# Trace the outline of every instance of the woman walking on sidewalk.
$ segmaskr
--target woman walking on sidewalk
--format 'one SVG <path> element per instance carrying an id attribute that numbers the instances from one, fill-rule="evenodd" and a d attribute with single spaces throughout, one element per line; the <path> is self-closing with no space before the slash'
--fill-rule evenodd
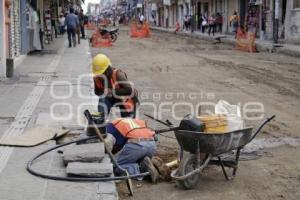
<path id="1" fill-rule="evenodd" d="M 234 13 L 230 18 L 230 26 L 232 27 L 232 31 L 234 34 L 236 39 L 236 37 L 239 24 L 239 18 L 236 11 Z"/>
<path id="2" fill-rule="evenodd" d="M 206 28 L 208 24 L 207 19 L 207 15 L 205 14 L 203 15 L 202 16 L 202 21 L 201 25 L 202 33 L 204 33 Z"/>
<path id="3" fill-rule="evenodd" d="M 61 13 L 59 19 L 59 31 L 60 35 L 62 35 L 63 36 L 65 32 L 65 18 L 63 13 Z"/>
<path id="4" fill-rule="evenodd" d="M 212 30 L 213 37 L 215 33 L 216 23 L 215 15 L 213 14 L 209 17 L 208 21 L 209 27 L 208 33 L 210 37 L 211 32 Z"/>
<path id="5" fill-rule="evenodd" d="M 185 15 L 184 20 L 184 28 L 187 32 L 188 28 L 188 17 L 189 16 Z"/>

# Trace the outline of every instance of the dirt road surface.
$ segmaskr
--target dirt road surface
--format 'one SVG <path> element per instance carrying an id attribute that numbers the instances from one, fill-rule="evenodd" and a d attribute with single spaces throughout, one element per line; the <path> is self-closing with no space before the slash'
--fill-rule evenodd
<path id="1" fill-rule="evenodd" d="M 266 117 L 276 113 L 276 119 L 266 127 L 259 137 L 278 139 L 286 137 L 299 139 L 300 121 L 300 58 L 290 57 L 278 54 L 261 53 L 251 54 L 234 50 L 232 46 L 220 45 L 215 45 L 209 42 L 165 33 L 153 32 L 150 38 L 144 39 L 130 39 L 128 30 L 123 27 L 116 43 L 111 48 L 99 49 L 92 48 L 92 56 L 99 52 L 107 54 L 111 58 L 113 65 L 124 70 L 140 92 L 140 97 L 142 104 L 140 108 L 140 116 L 143 117 L 142 113 L 158 114 L 157 117 L 164 119 L 169 119 L 176 124 L 186 114 L 191 112 L 198 113 L 197 104 L 201 103 L 201 114 L 214 110 L 209 105 L 223 99 L 233 104 L 240 103 L 244 116 L 261 116 L 259 112 L 252 113 L 246 112 L 247 108 L 262 108 Z M 174 200 L 211 199 L 231 200 L 236 199 L 244 200 L 249 199 L 261 200 L 272 199 L 283 199 L 296 200 L 300 199 L 300 147 L 296 145 L 283 145 L 276 148 L 269 148 L 261 150 L 262 158 L 255 160 L 240 162 L 237 177 L 231 181 L 225 180 L 220 169 L 216 167 L 208 167 L 204 172 L 198 185 L 195 189 L 186 191 L 177 187 L 175 183 L 167 183 L 161 182 L 155 185 L 145 182 L 135 182 L 135 192 L 134 197 L 128 197 L 123 184 L 119 186 L 120 199 L 170 199 Z M 167 161 L 171 160 L 176 157 L 178 146 L 176 140 L 165 138 L 160 136 L 158 144 L 158 154 Z M 259 125 L 259 120 L 248 120 L 246 124 L 255 126 Z M 162 127 L 150 121 L 152 128 Z M 167 133 L 171 137 L 175 136 L 171 133 Z M 153 103 L 158 107 L 154 108 L 152 104 Z"/>

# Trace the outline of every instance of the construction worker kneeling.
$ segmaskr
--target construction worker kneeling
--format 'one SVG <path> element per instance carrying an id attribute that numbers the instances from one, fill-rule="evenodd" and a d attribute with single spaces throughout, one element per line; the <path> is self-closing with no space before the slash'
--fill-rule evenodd
<path id="1" fill-rule="evenodd" d="M 155 133 L 151 129 L 146 126 L 146 122 L 144 120 L 127 118 L 114 119 L 111 123 L 106 125 L 107 138 L 111 138 L 114 142 L 109 142 L 113 147 L 113 153 L 117 153 L 117 161 L 119 165 L 123 168 L 127 170 L 130 175 L 134 175 L 139 174 L 145 172 L 150 172 L 151 182 L 156 183 L 159 177 L 159 173 L 152 163 L 151 159 L 154 155 L 156 150 L 156 146 L 154 138 Z M 122 174 L 116 168 L 115 173 L 117 176 Z"/>
<path id="2" fill-rule="evenodd" d="M 136 106 L 138 102 L 138 97 L 137 92 L 128 81 L 126 73 L 125 73 L 119 69 L 113 68 L 110 59 L 106 55 L 102 54 L 97 54 L 93 59 L 92 63 L 92 67 L 94 78 L 94 84 L 95 94 L 99 96 L 98 112 L 103 113 L 105 120 L 110 111 L 113 106 L 119 107 L 121 112 L 121 117 L 135 117 Z"/>

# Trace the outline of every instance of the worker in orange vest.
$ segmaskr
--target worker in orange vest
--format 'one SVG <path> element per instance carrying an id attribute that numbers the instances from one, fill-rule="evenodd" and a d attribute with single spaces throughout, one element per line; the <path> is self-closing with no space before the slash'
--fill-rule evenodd
<path id="1" fill-rule="evenodd" d="M 102 115 L 106 118 L 110 111 L 113 106 L 119 107 L 121 112 L 121 117 L 135 117 L 136 106 L 138 102 L 138 96 L 137 92 L 128 81 L 126 73 L 119 69 L 113 68 L 110 59 L 106 55 L 102 54 L 97 54 L 93 59 L 92 63 L 92 67 L 94 78 L 94 88 L 95 94 L 99 96 L 98 111 L 99 112 L 104 114 Z"/>
<path id="2" fill-rule="evenodd" d="M 107 134 L 111 134 L 115 140 L 113 152 L 116 153 L 120 150 L 117 156 L 117 161 L 119 165 L 123 168 L 127 170 L 130 175 L 134 175 L 139 174 L 145 172 L 150 172 L 151 182 L 156 183 L 159 176 L 159 173 L 152 163 L 151 159 L 154 154 L 156 150 L 156 146 L 154 138 L 155 132 L 148 128 L 145 121 L 140 119 L 124 118 L 114 120 L 106 126 L 106 130 Z M 121 172 L 115 171 L 116 175 Z"/>

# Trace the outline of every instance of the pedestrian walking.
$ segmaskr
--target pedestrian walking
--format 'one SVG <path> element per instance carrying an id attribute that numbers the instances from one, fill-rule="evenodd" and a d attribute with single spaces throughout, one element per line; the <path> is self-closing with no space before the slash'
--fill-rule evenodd
<path id="1" fill-rule="evenodd" d="M 188 17 L 189 16 L 185 15 L 184 20 L 184 29 L 187 30 L 188 30 Z"/>
<path id="2" fill-rule="evenodd" d="M 202 33 L 204 33 L 207 26 L 208 26 L 208 22 L 207 15 L 205 14 L 203 15 L 202 16 L 202 22 L 201 26 L 202 30 Z"/>
<path id="3" fill-rule="evenodd" d="M 255 35 L 256 35 L 257 30 L 259 25 L 258 21 L 259 17 L 257 13 L 258 13 L 255 9 L 257 8 L 253 7 L 250 7 L 248 13 L 247 17 L 246 18 L 247 31 Z"/>
<path id="4" fill-rule="evenodd" d="M 211 31 L 214 37 L 216 25 L 215 23 L 216 23 L 215 15 L 213 14 L 209 17 L 208 22 L 209 28 L 208 33 L 210 37 Z"/>
<path id="5" fill-rule="evenodd" d="M 188 24 L 188 30 L 192 29 L 191 28 L 192 20 L 192 16 L 190 14 L 188 17 L 188 21 L 187 26 Z"/>
<path id="6" fill-rule="evenodd" d="M 65 18 L 63 14 L 64 13 L 61 13 L 58 20 L 59 22 L 59 31 L 60 35 L 62 35 L 63 36 L 65 32 Z"/>
<path id="7" fill-rule="evenodd" d="M 75 13 L 76 17 L 77 15 L 78 21 L 79 22 L 76 28 L 76 32 L 78 43 L 79 45 L 80 43 L 80 32 L 81 28 L 79 14 L 76 10 Z"/>
<path id="8" fill-rule="evenodd" d="M 232 27 L 232 31 L 234 34 L 236 39 L 237 32 L 239 25 L 239 18 L 236 11 L 234 13 L 230 18 L 230 26 Z"/>
<path id="9" fill-rule="evenodd" d="M 202 13 L 200 13 L 198 17 L 198 30 L 200 30 L 201 32 L 202 28 L 202 24 L 203 18 L 202 17 Z"/>
<path id="10" fill-rule="evenodd" d="M 110 60 L 106 55 L 102 54 L 98 54 L 93 58 L 92 65 L 93 69 L 95 94 L 99 96 L 98 112 L 103 113 L 104 117 L 106 118 L 110 112 L 112 107 L 116 107 L 120 108 L 121 117 L 135 117 L 136 107 L 138 100 L 137 92 L 128 81 L 126 73 L 118 69 L 112 67 Z"/>
<path id="11" fill-rule="evenodd" d="M 86 23 L 86 19 L 82 9 L 81 8 L 79 15 L 79 21 L 81 34 L 81 38 L 84 39 L 85 39 L 85 29 L 84 27 Z"/>
<path id="12" fill-rule="evenodd" d="M 72 47 L 72 42 L 74 47 L 76 46 L 76 28 L 78 27 L 79 23 L 78 17 L 74 14 L 74 9 L 72 8 L 70 8 L 70 12 L 67 16 L 65 20 L 65 24 L 67 27 L 68 40 L 69 44 L 69 48 Z"/>
<path id="13" fill-rule="evenodd" d="M 216 32 L 222 33 L 220 32 L 222 32 L 223 22 L 223 16 L 219 13 L 217 13 L 216 16 Z"/>

